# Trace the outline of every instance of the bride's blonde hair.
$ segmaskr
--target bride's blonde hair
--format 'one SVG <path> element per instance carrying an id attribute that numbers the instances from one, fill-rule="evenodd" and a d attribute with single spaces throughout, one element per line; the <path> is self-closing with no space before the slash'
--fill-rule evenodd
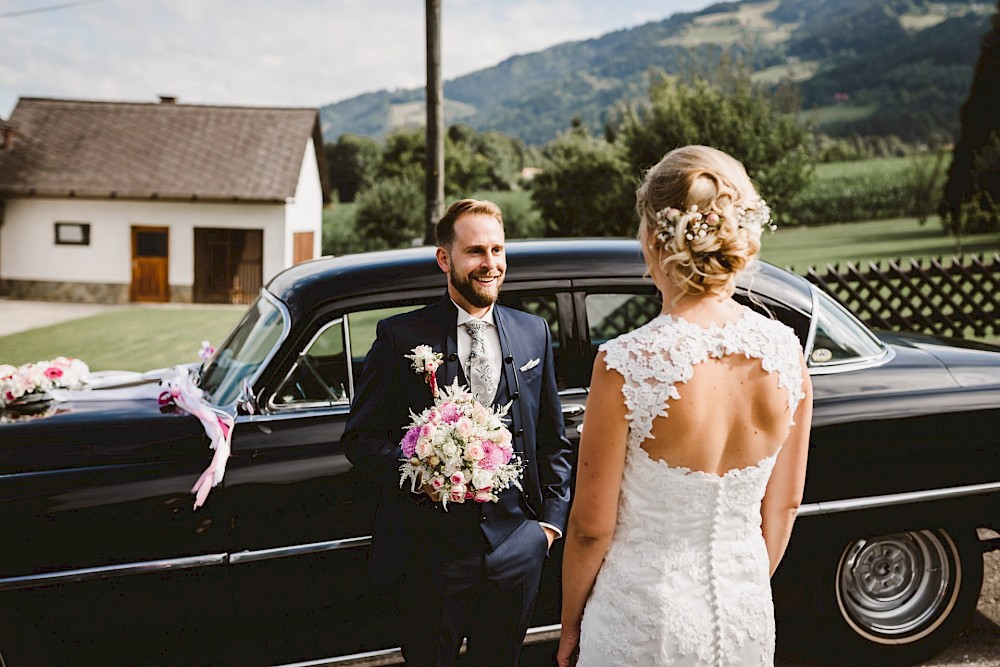
<path id="1" fill-rule="evenodd" d="M 735 290 L 736 277 L 752 266 L 759 252 L 762 227 L 769 225 L 769 210 L 759 195 L 741 163 L 722 151 L 706 146 L 692 145 L 672 150 L 647 172 L 637 192 L 636 210 L 640 219 L 638 238 L 645 248 L 650 270 L 655 265 L 687 295 L 713 294 L 731 296 Z"/>

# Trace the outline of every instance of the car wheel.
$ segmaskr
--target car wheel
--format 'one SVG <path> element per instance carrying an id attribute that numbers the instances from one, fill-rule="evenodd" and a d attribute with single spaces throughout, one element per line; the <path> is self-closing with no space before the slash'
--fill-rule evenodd
<path id="1" fill-rule="evenodd" d="M 935 529 L 910 531 L 851 540 L 842 550 L 832 581 L 826 579 L 825 588 L 832 597 L 828 606 L 835 646 L 851 655 L 852 659 L 871 664 L 910 664 L 930 658 L 951 643 L 976 607 L 983 580 L 982 550 L 974 530 L 956 530 Z"/>

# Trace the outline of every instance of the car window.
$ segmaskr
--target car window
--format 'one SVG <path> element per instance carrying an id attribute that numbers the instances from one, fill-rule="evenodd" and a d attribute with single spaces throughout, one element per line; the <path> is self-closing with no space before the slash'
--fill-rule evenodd
<path id="1" fill-rule="evenodd" d="M 604 293 L 593 293 L 586 296 L 585 301 L 588 326 L 592 353 L 596 355 L 598 347 L 603 343 L 647 323 L 661 312 L 662 304 L 660 297 L 656 294 Z"/>
<path id="2" fill-rule="evenodd" d="M 215 405 L 226 405 L 237 399 L 245 381 L 250 380 L 265 360 L 269 357 L 287 325 L 281 312 L 265 298 L 258 298 L 202 373 L 200 386 Z"/>
<path id="3" fill-rule="evenodd" d="M 359 379 L 365 357 L 375 341 L 378 322 L 389 317 L 421 308 L 425 304 L 410 304 L 412 305 L 385 307 L 353 312 L 347 315 L 348 328 L 350 343 L 350 369 L 355 387 Z"/>
<path id="4" fill-rule="evenodd" d="M 564 362 L 561 347 L 558 303 L 554 294 L 520 294 L 514 292 L 501 296 L 501 302 L 506 306 L 524 311 L 541 317 L 548 323 L 551 334 L 552 348 L 556 373 L 557 386 L 560 390 L 565 388 L 565 376 L 563 366 Z"/>
<path id="5" fill-rule="evenodd" d="M 274 408 L 329 406 L 348 403 L 348 366 L 345 352 L 343 319 L 338 319 L 329 323 L 320 330 L 299 356 L 288 375 L 273 398 Z"/>
<path id="6" fill-rule="evenodd" d="M 832 365 L 881 356 L 884 351 L 882 343 L 860 322 L 837 302 L 820 290 L 816 290 L 817 306 L 814 316 L 815 322 L 815 333 L 812 345 L 807 358 L 808 365 L 812 367 Z"/>

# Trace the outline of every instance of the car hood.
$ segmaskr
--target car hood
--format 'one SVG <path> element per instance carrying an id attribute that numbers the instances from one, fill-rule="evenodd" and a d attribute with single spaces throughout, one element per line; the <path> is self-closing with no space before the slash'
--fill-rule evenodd
<path id="1" fill-rule="evenodd" d="M 170 404 L 161 407 L 148 383 L 130 388 L 111 391 L 97 390 L 70 393 L 70 400 L 56 401 L 36 407 L 33 412 L 19 414 L 4 412 L 0 426 L 0 475 L 44 470 L 152 462 L 205 455 L 207 448 L 204 431 L 198 419 Z"/>
<path id="2" fill-rule="evenodd" d="M 931 355 L 945 366 L 956 383 L 965 388 L 995 386 L 1000 386 L 1000 346 L 960 339 L 917 334 L 893 334 L 879 333 L 882 339 L 895 345 L 901 345 L 918 349 Z"/>

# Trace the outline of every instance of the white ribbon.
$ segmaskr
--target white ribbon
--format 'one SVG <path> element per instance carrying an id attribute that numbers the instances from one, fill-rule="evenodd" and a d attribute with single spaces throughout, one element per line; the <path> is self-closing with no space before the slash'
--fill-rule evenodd
<path id="1" fill-rule="evenodd" d="M 233 416 L 208 404 L 203 398 L 203 391 L 194 384 L 194 380 L 186 367 L 178 365 L 175 377 L 161 380 L 166 389 L 160 396 L 160 403 L 172 402 L 178 407 L 198 418 L 201 422 L 210 441 L 210 448 L 214 449 L 215 453 L 209 465 L 196 482 L 191 491 L 195 495 L 194 510 L 203 505 L 211 489 L 222 482 L 231 449 L 231 437 L 234 424 Z"/>

